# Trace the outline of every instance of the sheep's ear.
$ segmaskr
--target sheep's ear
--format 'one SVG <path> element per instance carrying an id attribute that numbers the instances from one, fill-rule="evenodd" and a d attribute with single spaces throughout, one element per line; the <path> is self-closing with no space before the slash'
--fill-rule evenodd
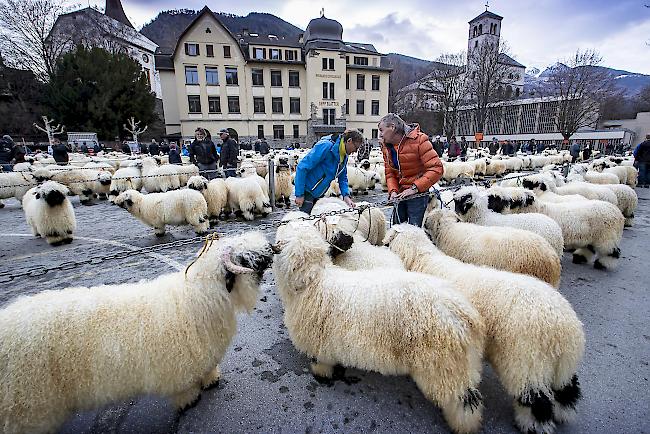
<path id="1" fill-rule="evenodd" d="M 280 167 L 278 166 L 276 166 L 275 171 L 275 173 L 279 173 L 280 169 Z"/>
<path id="2" fill-rule="evenodd" d="M 540 189 L 543 191 L 546 191 L 547 189 L 547 187 L 545 183 L 543 183 L 540 185 Z"/>
<path id="3" fill-rule="evenodd" d="M 132 199 L 128 198 L 125 202 L 128 207 L 133 206 L 133 202 Z"/>
<path id="4" fill-rule="evenodd" d="M 35 194 L 35 197 L 36 199 L 40 199 L 41 197 L 40 193 L 37 192 L 33 194 Z"/>

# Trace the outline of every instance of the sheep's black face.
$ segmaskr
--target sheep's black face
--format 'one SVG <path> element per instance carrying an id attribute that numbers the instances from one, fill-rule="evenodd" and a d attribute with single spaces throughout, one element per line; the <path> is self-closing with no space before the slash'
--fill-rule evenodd
<path id="1" fill-rule="evenodd" d="M 115 196 L 119 195 L 119 192 L 116 190 L 112 190 L 108 193 L 110 194 L 108 195 Z"/>
<path id="2" fill-rule="evenodd" d="M 535 197 L 532 195 L 527 195 L 526 198 L 526 202 L 525 200 L 526 206 L 529 206 L 533 204 L 535 200 Z"/>
<path id="3" fill-rule="evenodd" d="M 474 204 L 474 197 L 470 194 L 466 194 L 459 198 L 454 198 L 455 210 L 460 214 L 464 215 L 471 209 Z"/>
<path id="4" fill-rule="evenodd" d="M 522 185 L 524 188 L 532 190 L 538 186 L 539 186 L 539 183 L 529 180 L 525 179 L 522 181 Z"/>
<path id="5" fill-rule="evenodd" d="M 234 258 L 234 262 L 240 264 L 244 267 L 254 269 L 260 279 L 264 273 L 271 265 L 273 261 L 273 251 L 270 245 L 261 252 L 259 251 L 247 251 L 238 255 Z"/>
<path id="6" fill-rule="evenodd" d="M 100 184 L 106 186 L 106 185 L 110 185 L 111 181 L 111 179 L 102 179 L 101 181 L 100 179 Z"/>
<path id="7" fill-rule="evenodd" d="M 48 180 L 48 178 L 44 176 L 35 176 L 35 178 L 38 183 L 42 183 Z"/>
<path id="8" fill-rule="evenodd" d="M 198 191 L 203 191 L 207 186 L 202 183 L 200 184 L 189 184 L 188 187 L 190 189 Z"/>
<path id="9" fill-rule="evenodd" d="M 364 162 L 361 166 L 364 170 L 368 170 L 370 167 L 370 163 L 366 161 L 367 162 Z"/>
<path id="10" fill-rule="evenodd" d="M 52 207 L 61 205 L 65 199 L 65 195 L 61 192 L 57 190 L 53 190 L 44 194 L 44 199 L 48 205 Z"/>
<path id="11" fill-rule="evenodd" d="M 278 159 L 279 163 L 279 165 L 288 165 L 288 159 L 284 157 L 282 157 Z"/>
<path id="12" fill-rule="evenodd" d="M 494 211 L 499 213 L 503 211 L 506 207 L 508 207 L 510 201 L 495 195 L 489 195 L 488 198 L 488 208 Z"/>
<path id="13" fill-rule="evenodd" d="M 330 248 L 329 253 L 330 257 L 334 258 L 343 253 L 347 251 L 353 246 L 354 240 L 352 236 L 343 232 L 337 232 L 333 236 L 329 242 L 330 244 Z"/>

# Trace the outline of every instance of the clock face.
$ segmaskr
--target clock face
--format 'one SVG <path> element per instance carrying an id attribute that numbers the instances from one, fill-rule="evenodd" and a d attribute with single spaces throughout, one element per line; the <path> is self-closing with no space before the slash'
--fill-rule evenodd
<path id="1" fill-rule="evenodd" d="M 150 62 L 149 61 L 149 56 L 147 54 L 143 54 L 142 56 L 142 60 L 146 63 Z"/>

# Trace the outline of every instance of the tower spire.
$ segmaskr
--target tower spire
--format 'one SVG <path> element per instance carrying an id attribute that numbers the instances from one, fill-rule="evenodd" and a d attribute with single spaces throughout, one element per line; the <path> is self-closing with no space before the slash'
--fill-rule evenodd
<path id="1" fill-rule="evenodd" d="M 486 0 L 486 5 L 485 3 L 486 11 L 488 11 L 489 5 L 489 0 Z"/>
<path id="2" fill-rule="evenodd" d="M 110 17 L 132 28 L 135 28 L 131 23 L 127 17 L 125 13 L 122 5 L 121 0 L 106 0 L 105 15 Z"/>

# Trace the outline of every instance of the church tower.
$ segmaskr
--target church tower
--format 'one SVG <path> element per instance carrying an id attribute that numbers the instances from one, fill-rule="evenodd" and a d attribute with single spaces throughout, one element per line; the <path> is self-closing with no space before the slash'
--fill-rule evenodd
<path id="1" fill-rule="evenodd" d="M 501 22 L 503 17 L 489 11 L 487 10 L 470 21 L 469 22 L 468 49 L 468 54 L 475 48 L 481 45 L 485 42 L 489 42 L 495 46 L 497 46 L 500 38 Z"/>
<path id="2" fill-rule="evenodd" d="M 114 19 L 132 28 L 134 28 L 125 13 L 122 5 L 120 0 L 106 0 L 105 15 Z"/>

